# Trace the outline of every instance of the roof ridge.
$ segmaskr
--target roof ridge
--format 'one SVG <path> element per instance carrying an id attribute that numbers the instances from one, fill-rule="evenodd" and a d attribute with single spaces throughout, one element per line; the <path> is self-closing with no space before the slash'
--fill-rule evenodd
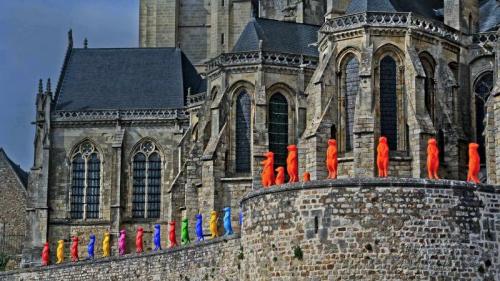
<path id="1" fill-rule="evenodd" d="M 321 27 L 321 25 L 312 24 L 308 23 L 301 23 L 290 21 L 279 20 L 275 19 L 264 18 L 256 17 L 258 18 L 253 18 L 251 19 L 258 21 L 256 20 L 261 20 L 277 22 L 288 24 L 304 25 L 317 27 Z"/>
<path id="2" fill-rule="evenodd" d="M 7 154 L 5 150 L 1 146 L 0 149 L 0 157 L 1 157 L 5 158 L 6 162 L 7 162 L 11 169 L 17 177 L 18 179 L 25 189 L 27 188 L 27 182 L 29 174 L 28 172 L 23 169 L 20 165 L 20 164 L 15 163 Z"/>

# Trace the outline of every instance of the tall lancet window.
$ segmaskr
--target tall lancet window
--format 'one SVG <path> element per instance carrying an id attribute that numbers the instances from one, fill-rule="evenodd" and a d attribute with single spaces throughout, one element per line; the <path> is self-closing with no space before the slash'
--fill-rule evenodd
<path id="1" fill-rule="evenodd" d="M 249 173 L 251 170 L 251 100 L 249 95 L 246 90 L 242 90 L 238 95 L 236 101 L 236 133 L 235 142 L 236 162 L 235 168 L 237 173 Z"/>
<path id="2" fill-rule="evenodd" d="M 288 129 L 288 109 L 289 111 L 287 99 L 279 92 L 272 95 L 269 101 L 269 147 L 269 151 L 274 152 L 275 168 L 281 166 L 286 167 L 287 150 L 289 134 Z"/>
<path id="3" fill-rule="evenodd" d="M 397 150 L 398 130 L 398 120 L 397 116 L 398 112 L 397 99 L 397 65 L 395 60 L 390 56 L 385 56 L 380 63 L 380 119 L 381 135 L 387 137 L 390 150 Z"/>
<path id="4" fill-rule="evenodd" d="M 426 76 L 424 86 L 424 97 L 425 107 L 430 116 L 432 121 L 435 122 L 435 109 L 436 105 L 434 83 L 434 77 L 435 69 L 433 60 L 431 56 L 425 53 L 421 55 L 420 59 Z"/>
<path id="5" fill-rule="evenodd" d="M 135 218 L 159 218 L 160 214 L 161 192 L 161 184 L 162 162 L 157 146 L 151 141 L 147 140 L 140 143 L 132 159 L 132 181 L 133 185 L 132 190 L 132 216 Z"/>
<path id="6" fill-rule="evenodd" d="M 478 151 L 481 159 L 481 163 L 484 164 L 486 163 L 486 158 L 485 139 L 484 135 L 485 125 L 486 110 L 485 106 L 488 99 L 493 88 L 493 72 L 489 71 L 484 73 L 475 81 L 474 86 L 475 101 L 476 119 L 476 141 L 479 145 Z"/>
<path id="7" fill-rule="evenodd" d="M 342 67 L 341 78 L 342 79 L 341 86 L 341 91 L 342 95 L 340 100 L 341 104 L 341 108 L 339 111 L 342 115 L 344 129 L 343 132 L 343 139 L 340 141 L 342 149 L 346 151 L 352 151 L 353 145 L 353 135 L 354 119 L 356 98 L 359 90 L 360 77 L 359 76 L 359 63 L 357 59 L 354 55 L 350 55 L 345 61 Z"/>
<path id="8" fill-rule="evenodd" d="M 100 191 L 101 179 L 101 163 L 98 151 L 92 143 L 88 141 L 82 143 L 75 149 L 71 159 L 71 178 L 70 217 L 73 219 L 92 219 L 99 218 Z"/>

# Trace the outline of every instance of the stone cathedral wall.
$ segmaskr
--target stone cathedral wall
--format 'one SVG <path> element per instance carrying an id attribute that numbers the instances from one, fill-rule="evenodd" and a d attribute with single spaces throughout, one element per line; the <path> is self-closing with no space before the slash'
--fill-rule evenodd
<path id="1" fill-rule="evenodd" d="M 252 191 L 240 200 L 243 214 L 243 227 L 240 235 L 160 252 L 100 259 L 90 262 L 68 263 L 43 268 L 25 269 L 0 274 L 0 280 L 132 280 L 140 278 L 146 280 L 368 280 L 500 280 L 500 190 L 496 187 L 483 185 L 479 186 L 457 181 L 430 181 L 422 179 L 375 179 L 371 178 L 328 181 L 315 181 Z"/>

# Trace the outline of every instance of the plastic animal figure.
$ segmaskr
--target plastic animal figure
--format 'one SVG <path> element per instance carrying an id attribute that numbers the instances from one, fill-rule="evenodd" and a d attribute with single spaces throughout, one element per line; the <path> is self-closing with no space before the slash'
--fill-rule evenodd
<path id="1" fill-rule="evenodd" d="M 263 165 L 262 178 L 262 184 L 265 188 L 274 185 L 275 181 L 274 172 L 274 153 L 272 152 L 267 152 L 265 155 L 266 159 L 260 163 Z"/>
<path id="2" fill-rule="evenodd" d="M 136 238 L 136 253 L 142 253 L 143 251 L 143 240 L 144 230 L 143 228 L 139 226 L 137 229 Z"/>
<path id="3" fill-rule="evenodd" d="M 126 230 L 124 229 L 123 228 L 120 232 L 120 234 L 118 242 L 119 255 L 121 256 L 125 255 L 126 249 Z"/>
<path id="4" fill-rule="evenodd" d="M 57 259 L 56 263 L 59 264 L 63 262 L 64 260 L 64 240 L 58 240 L 57 249 L 56 256 L 57 254 Z"/>
<path id="5" fill-rule="evenodd" d="M 469 157 L 467 181 L 469 182 L 480 183 L 478 176 L 480 169 L 480 157 L 478 153 L 479 144 L 475 143 L 470 143 L 469 146 Z"/>
<path id="6" fill-rule="evenodd" d="M 289 181 L 290 183 L 297 182 L 299 181 L 298 170 L 298 159 L 297 146 L 295 145 L 290 145 L 286 148 L 288 149 L 287 164 L 287 172 L 289 176 Z"/>
<path id="7" fill-rule="evenodd" d="M 223 219 L 225 232 L 224 235 L 227 236 L 234 234 L 231 223 L 231 208 L 229 207 L 227 207 L 223 209 L 224 213 L 224 217 Z"/>
<path id="8" fill-rule="evenodd" d="M 94 259 L 94 254 L 95 236 L 94 234 L 90 234 L 90 238 L 89 243 L 87 247 L 88 256 L 87 259 Z"/>
<path id="9" fill-rule="evenodd" d="M 47 266 L 49 264 L 50 256 L 49 243 L 45 243 L 42 252 L 42 263 L 41 261 L 42 266 Z"/>
<path id="10" fill-rule="evenodd" d="M 79 240 L 77 236 L 73 236 L 72 240 L 71 251 L 71 258 L 72 262 L 76 262 L 79 261 L 78 250 L 78 242 Z"/>
<path id="11" fill-rule="evenodd" d="M 285 171 L 284 167 L 278 167 L 276 170 L 277 173 L 275 182 L 277 186 L 278 185 L 281 185 L 285 183 Z"/>
<path id="12" fill-rule="evenodd" d="M 169 247 L 172 248 L 178 245 L 177 244 L 175 233 L 175 221 L 171 221 L 169 224 L 169 240 L 170 244 Z"/>
<path id="13" fill-rule="evenodd" d="M 110 255 L 110 250 L 111 252 L 110 245 L 110 234 L 111 233 L 107 232 L 104 234 L 104 238 L 102 243 L 103 251 L 103 257 L 109 257 Z"/>
<path id="14" fill-rule="evenodd" d="M 219 236 L 218 231 L 217 224 L 218 216 L 216 211 L 212 211 L 210 217 L 209 225 L 210 227 L 211 237 L 212 239 L 215 238 Z"/>
<path id="15" fill-rule="evenodd" d="M 436 139 L 432 138 L 428 140 L 427 155 L 427 161 L 428 177 L 431 179 L 439 179 L 438 175 L 439 165 L 440 165 L 439 158 L 439 148 L 438 148 Z"/>
<path id="16" fill-rule="evenodd" d="M 198 242 L 203 241 L 204 241 L 203 225 L 202 222 L 202 215 L 200 214 L 196 214 L 196 226 L 195 224 L 196 230 L 197 240 Z"/>
<path id="17" fill-rule="evenodd" d="M 310 180 L 310 174 L 309 172 L 305 172 L 303 175 L 303 182 L 309 182 Z"/>
<path id="18" fill-rule="evenodd" d="M 243 214 L 241 210 L 239 213 L 239 225 L 242 226 L 243 224 Z"/>
<path id="19" fill-rule="evenodd" d="M 154 251 L 157 251 L 162 249 L 161 246 L 161 226 L 160 224 L 156 224 L 154 227 L 154 236 L 153 241 L 155 246 Z"/>
<path id="20" fill-rule="evenodd" d="M 377 149 L 377 164 L 379 175 L 379 177 L 386 177 L 388 176 L 389 154 L 389 147 L 387 142 L 387 138 L 383 136 L 379 138 L 379 143 Z"/>
<path id="21" fill-rule="evenodd" d="M 337 143 L 335 139 L 329 139 L 328 142 L 327 157 L 327 161 L 328 177 L 330 179 L 336 179 L 337 177 L 338 156 L 338 154 Z"/>
<path id="22" fill-rule="evenodd" d="M 181 245 L 186 245 L 190 244 L 190 241 L 188 227 L 188 218 L 184 218 L 182 221 L 181 228 Z"/>

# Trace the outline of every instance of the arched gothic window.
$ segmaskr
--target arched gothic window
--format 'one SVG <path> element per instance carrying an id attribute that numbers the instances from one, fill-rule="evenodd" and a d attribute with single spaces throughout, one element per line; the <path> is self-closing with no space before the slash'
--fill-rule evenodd
<path id="1" fill-rule="evenodd" d="M 157 147 L 152 141 L 146 140 L 140 144 L 132 159 L 132 174 L 133 178 L 132 197 L 132 216 L 135 218 L 159 218 L 160 214 L 161 192 L 161 183 L 162 161 Z"/>
<path id="2" fill-rule="evenodd" d="M 288 130 L 288 103 L 286 97 L 278 92 L 271 96 L 269 103 L 269 150 L 274 152 L 275 168 L 281 166 L 286 167 L 287 150 L 289 133 Z"/>
<path id="3" fill-rule="evenodd" d="M 101 163 L 98 152 L 94 145 L 88 141 L 82 143 L 75 149 L 71 159 L 71 172 L 72 183 L 71 188 L 70 217 L 73 219 L 92 219 L 99 218 L 100 189 L 101 175 Z"/>
<path id="4" fill-rule="evenodd" d="M 237 173 L 249 173 L 251 170 L 251 100 L 249 95 L 246 90 L 242 90 L 238 95 L 236 101 L 236 131 L 235 144 L 236 162 L 235 169 Z"/>
<path id="5" fill-rule="evenodd" d="M 341 142 L 345 142 L 341 146 L 347 151 L 351 151 L 353 147 L 353 134 L 354 118 L 356 98 L 359 90 L 360 77 L 359 76 L 359 62 L 355 56 L 352 55 L 347 58 L 345 63 L 342 68 L 341 78 L 342 80 L 341 86 L 342 91 L 341 100 L 341 108 L 339 112 L 343 113 L 344 127 L 343 134 L 344 136 Z"/>
<path id="6" fill-rule="evenodd" d="M 385 56 L 380 63 L 380 116 L 381 135 L 386 136 L 388 140 L 389 148 L 392 150 L 397 150 L 398 130 L 398 122 L 397 91 L 397 65 L 395 60 L 390 56 Z"/>
<path id="7" fill-rule="evenodd" d="M 488 98 L 493 88 L 493 72 L 489 71 L 484 73 L 478 78 L 474 84 L 475 103 L 476 115 L 476 134 L 477 140 L 476 140 L 479 145 L 479 152 L 482 164 L 486 164 L 486 154 L 485 145 L 484 128 L 485 130 L 484 120 L 486 113 L 485 105 Z"/>
<path id="8" fill-rule="evenodd" d="M 425 74 L 426 78 L 424 84 L 424 95 L 425 107 L 430 116 L 432 121 L 435 122 L 435 98 L 434 79 L 435 67 L 431 57 L 427 54 L 423 54 L 420 58 Z"/>

